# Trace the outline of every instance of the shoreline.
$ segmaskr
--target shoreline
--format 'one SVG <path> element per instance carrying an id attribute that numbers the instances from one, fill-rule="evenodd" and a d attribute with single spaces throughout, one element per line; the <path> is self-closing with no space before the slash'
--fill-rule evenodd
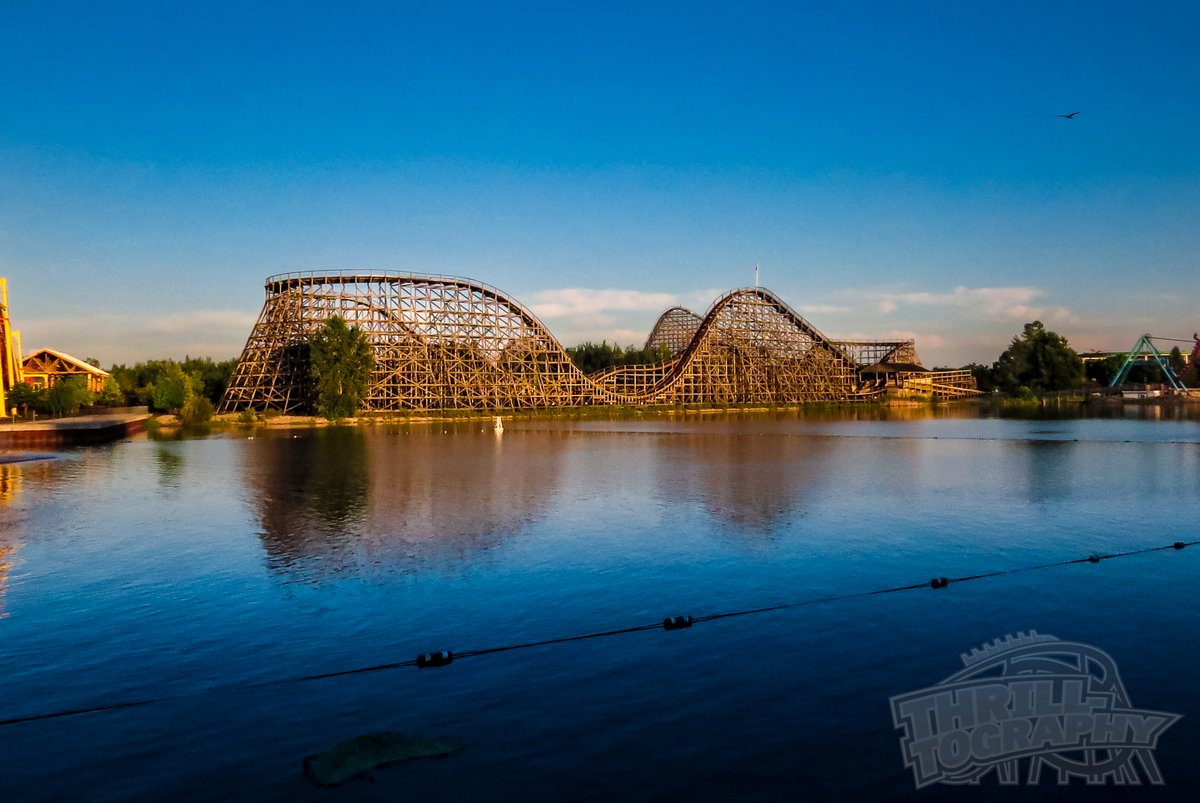
<path id="1" fill-rule="evenodd" d="M 228 426 L 281 428 L 296 427 L 354 426 L 494 421 L 571 419 L 576 420 L 599 420 L 644 417 L 708 416 L 735 413 L 758 413 L 869 409 L 933 408 L 977 400 L 964 400 L 929 402 L 900 399 L 865 402 L 822 402 L 773 405 L 754 404 L 718 406 L 708 405 L 684 406 L 662 405 L 631 406 L 625 405 L 598 405 L 574 407 L 512 409 L 489 411 L 472 410 L 410 411 L 387 413 L 364 413 L 351 418 L 333 420 L 315 415 L 267 414 L 258 413 L 254 421 L 242 420 L 242 413 L 225 413 L 214 416 L 210 425 L 224 428 Z M 182 428 L 177 416 L 159 416 L 153 419 L 156 427 Z"/>
<path id="2" fill-rule="evenodd" d="M 895 397 L 862 402 L 818 402 L 772 405 L 748 404 L 676 406 L 672 405 L 598 405 L 574 407 L 516 409 L 486 411 L 465 409 L 438 411 L 401 411 L 386 413 L 364 413 L 351 418 L 331 420 L 317 415 L 303 415 L 257 412 L 254 421 L 243 420 L 243 412 L 216 414 L 210 423 L 199 426 L 223 430 L 239 428 L 319 428 L 333 426 L 364 426 L 466 422 L 541 420 L 606 420 L 644 417 L 651 418 L 697 417 L 730 414 L 794 413 L 857 410 L 933 410 L 972 407 L 1019 410 L 1073 406 L 1102 409 L 1133 408 L 1188 408 L 1200 405 L 1200 396 L 1174 396 L 1132 400 L 1115 397 L 1098 398 L 1078 395 L 1059 398 L 1018 399 L 986 396 L 967 399 L 936 400 Z M 152 429 L 176 430 L 185 428 L 177 416 L 163 414 L 152 417 L 148 423 Z"/>

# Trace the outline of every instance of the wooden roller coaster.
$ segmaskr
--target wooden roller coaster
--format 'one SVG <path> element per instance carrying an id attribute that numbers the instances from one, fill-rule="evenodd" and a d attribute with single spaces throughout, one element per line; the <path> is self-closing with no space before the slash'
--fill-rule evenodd
<path id="1" fill-rule="evenodd" d="M 375 363 L 363 407 L 369 411 L 452 409 L 510 409 L 622 404 L 766 403 L 771 404 L 867 399 L 879 394 L 904 371 L 961 392 L 941 391 L 936 395 L 970 395 L 975 383 L 957 373 L 938 382 L 919 364 L 912 341 L 830 341 L 774 294 L 760 287 L 734 290 L 717 299 L 703 317 L 677 307 L 665 312 L 656 325 L 646 345 L 667 344 L 673 356 L 658 364 L 618 367 L 585 376 L 546 327 L 524 306 L 488 285 L 458 277 L 356 272 L 286 273 L 266 279 L 266 301 L 220 403 L 222 413 L 250 408 L 300 412 L 310 409 L 313 395 L 307 345 L 312 334 L 335 314 L 361 329 L 373 347 Z"/>

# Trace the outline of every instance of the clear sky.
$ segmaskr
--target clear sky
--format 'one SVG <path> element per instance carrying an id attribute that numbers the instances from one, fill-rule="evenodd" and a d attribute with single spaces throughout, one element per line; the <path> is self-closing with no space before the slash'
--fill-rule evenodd
<path id="1" fill-rule="evenodd" d="M 1129 348 L 1142 332 L 1185 338 L 1200 327 L 1200 2 L 652 2 L 93 2 L 0 0 L 0 274 L 9 277 L 12 313 L 27 350 L 48 345 L 109 364 L 155 357 L 236 356 L 260 310 L 265 276 L 285 271 L 363 268 L 463 275 L 497 286 L 533 308 L 566 346 L 588 338 L 641 344 L 661 309 L 679 302 L 702 313 L 717 293 L 761 279 L 822 331 L 837 339 L 913 337 L 927 366 L 992 362 L 1027 320 L 1040 319 L 1082 351 Z"/>

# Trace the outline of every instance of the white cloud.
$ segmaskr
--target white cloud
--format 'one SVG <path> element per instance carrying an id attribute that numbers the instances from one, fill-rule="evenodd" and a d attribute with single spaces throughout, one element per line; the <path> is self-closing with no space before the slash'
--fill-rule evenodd
<path id="1" fill-rule="evenodd" d="M 81 357 L 95 357 L 105 366 L 157 358 L 181 358 L 185 356 L 206 356 L 222 359 L 239 355 L 256 320 L 256 314 L 230 310 L 197 310 L 172 314 L 148 315 L 103 314 L 77 317 L 23 319 L 19 322 L 22 333 L 22 347 L 25 354 L 42 347 L 54 348 Z"/>
<path id="2" fill-rule="evenodd" d="M 793 308 L 800 312 L 806 314 L 836 314 L 845 313 L 849 311 L 848 307 L 824 304 L 809 304 L 805 305 L 798 305 Z"/>
<path id="3" fill-rule="evenodd" d="M 683 295 L 681 300 L 675 303 L 701 315 L 703 315 L 719 297 L 723 296 L 729 291 L 726 289 L 711 288 L 689 292 Z"/>
<path id="4" fill-rule="evenodd" d="M 650 293 L 633 290 L 607 289 L 567 288 L 555 290 L 546 290 L 534 294 L 529 308 L 541 318 L 578 318 L 613 311 L 662 311 L 678 303 L 675 295 L 664 293 Z"/>
<path id="5" fill-rule="evenodd" d="M 1032 302 L 1045 294 L 1040 288 L 1023 286 L 1015 287 L 992 287 L 970 288 L 958 285 L 951 293 L 915 292 L 885 294 L 878 304 L 879 310 L 886 314 L 896 311 L 902 305 L 948 307 L 962 310 L 972 314 L 986 317 L 1028 321 L 1036 318 L 1051 322 L 1068 322 L 1076 320 L 1068 308 L 1060 306 L 1039 307 Z"/>
<path id="6" fill-rule="evenodd" d="M 611 331 L 611 337 L 612 341 L 623 346 L 633 344 L 640 347 L 648 337 L 649 332 L 643 332 L 633 329 L 620 328 Z"/>

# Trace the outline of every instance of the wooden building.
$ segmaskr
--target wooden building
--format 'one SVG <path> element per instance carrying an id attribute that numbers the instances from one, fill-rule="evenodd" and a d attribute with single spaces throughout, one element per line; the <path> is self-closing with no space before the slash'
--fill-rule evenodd
<path id="1" fill-rule="evenodd" d="M 74 376 L 86 376 L 89 391 L 97 393 L 102 392 L 109 373 L 70 355 L 52 349 L 45 348 L 34 351 L 23 359 L 24 381 L 35 388 L 49 387 L 67 378 Z"/>

